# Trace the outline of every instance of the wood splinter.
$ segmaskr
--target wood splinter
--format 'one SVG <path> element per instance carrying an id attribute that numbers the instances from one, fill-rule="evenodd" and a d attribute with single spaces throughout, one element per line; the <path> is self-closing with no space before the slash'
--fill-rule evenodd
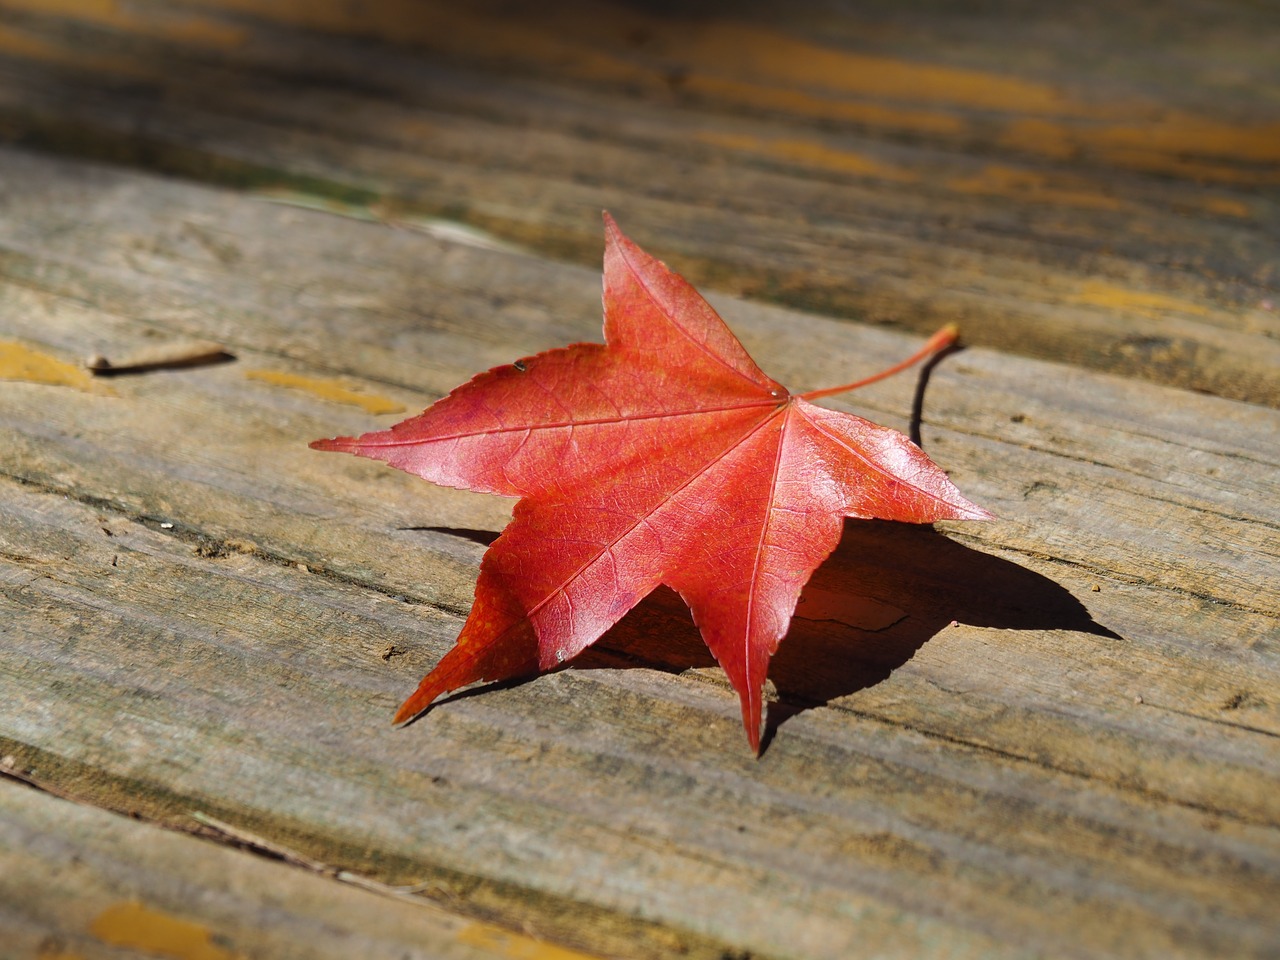
<path id="1" fill-rule="evenodd" d="M 144 348 L 114 360 L 98 354 L 89 357 L 85 362 L 85 367 L 97 376 L 109 376 L 128 373 L 138 373 L 166 369 L 176 369 L 227 362 L 236 359 L 223 345 L 210 341 L 180 341 Z"/>

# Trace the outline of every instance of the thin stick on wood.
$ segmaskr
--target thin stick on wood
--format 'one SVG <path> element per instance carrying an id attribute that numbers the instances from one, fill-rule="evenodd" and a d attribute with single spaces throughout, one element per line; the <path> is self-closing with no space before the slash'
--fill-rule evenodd
<path id="1" fill-rule="evenodd" d="M 96 353 L 85 361 L 85 367 L 98 376 L 108 376 L 129 373 L 138 373 L 164 369 L 177 369 L 226 362 L 235 359 L 223 345 L 210 341 L 182 341 L 153 346 L 129 353 L 114 360 Z"/>

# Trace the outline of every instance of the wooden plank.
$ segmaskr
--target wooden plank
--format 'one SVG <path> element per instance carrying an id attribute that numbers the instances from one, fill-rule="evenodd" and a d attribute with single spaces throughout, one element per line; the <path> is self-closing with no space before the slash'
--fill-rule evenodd
<path id="1" fill-rule="evenodd" d="M 942 364 L 931 381 L 924 439 L 965 491 L 1009 519 L 936 531 L 851 524 L 841 548 L 819 575 L 775 664 L 771 744 L 758 762 L 745 751 L 735 701 L 672 597 L 648 602 L 571 669 L 515 687 L 455 699 L 403 732 L 385 727 L 393 707 L 451 642 L 465 612 L 481 549 L 469 532 L 498 530 L 509 504 L 438 489 L 369 463 L 308 452 L 305 441 L 386 421 L 319 390 L 289 389 L 245 372 L 276 369 L 419 407 L 477 369 L 598 332 L 598 273 L 543 260 L 126 173 L 6 152 L 0 162 L 9 193 L 0 222 L 0 304 L 10 334 L 29 349 L 66 361 L 105 348 L 179 336 L 217 340 L 238 357 L 234 364 L 112 380 L 107 387 L 0 382 L 0 559 L 2 748 L 23 773 L 91 803 L 168 823 L 197 808 L 325 862 L 391 883 L 430 882 L 453 906 L 593 952 L 631 956 L 801 955 L 1266 955 L 1279 933 L 1271 906 L 1280 887 L 1280 811 L 1277 807 L 1276 512 L 1275 411 L 974 349 Z M 719 297 L 725 315 L 772 372 L 797 389 L 839 381 L 910 351 L 910 338 Z M 912 384 L 898 381 L 848 398 L 846 408 L 901 427 Z"/>
<path id="2" fill-rule="evenodd" d="M 896 15 L 882 10 L 861 24 L 807 7 L 696 23 L 598 3 L 576 4 L 576 13 L 499 14 L 485 6 L 424 3 L 390 13 L 384 4 L 141 3 L 128 15 L 76 0 L 48 5 L 8 0 L 13 9 L 0 43 L 0 130 L 11 140 L 259 189 L 283 189 L 346 204 L 360 216 L 412 223 L 445 217 L 583 264 L 597 260 L 596 213 L 607 206 L 698 279 L 745 296 L 922 333 L 959 319 L 977 344 L 1274 406 L 1280 405 L 1275 236 L 1280 133 L 1275 66 L 1260 45 L 1280 27 L 1273 12 L 1233 4 L 1206 26 L 1198 4 L 1160 5 L 1162 43 L 1150 42 L 1151 5 L 1123 18 L 1108 9 L 1103 37 L 1088 14 L 1047 7 L 1034 16 L 975 22 L 932 9 L 907 31 Z M 1100 53 L 1083 72 L 1079 49 L 1143 50 L 1120 69 Z M 1233 76 L 1228 97 L 1207 94 Z M 370 51 L 370 36 L 400 45 Z"/>
<path id="3" fill-rule="evenodd" d="M 456 702 L 407 735 L 385 730 L 388 713 L 427 655 L 444 648 L 455 622 L 307 574 L 238 555 L 211 563 L 168 535 L 114 519 L 106 538 L 94 511 L 48 495 L 6 496 L 6 513 L 44 521 L 27 536 L 6 535 L 5 554 L 24 558 L 6 570 L 6 746 L 25 773 L 61 783 L 89 800 L 162 820 L 200 809 L 335 863 L 397 883 L 423 883 L 551 935 L 584 941 L 640 957 L 664 944 L 651 932 L 601 918 L 601 909 L 663 918 L 675 928 L 673 948 L 700 956 L 698 933 L 769 955 L 843 956 L 874 943 L 888 951 L 992 955 L 1077 941 L 1082 952 L 1119 952 L 1134 929 L 1143 929 L 1152 944 L 1208 953 L 1259 953 L 1274 934 L 1275 827 L 1250 824 L 1249 811 L 1165 800 L 1141 789 L 1109 786 L 1105 758 L 1096 776 L 1073 777 L 1000 756 L 1007 734 L 986 750 L 861 715 L 860 703 L 791 720 L 759 764 L 743 754 L 734 700 L 718 687 L 668 681 L 595 664 L 514 690 Z M 1205 752 L 1193 774 L 1204 785 L 1275 795 L 1268 773 L 1240 764 L 1241 738 L 1215 738 L 1185 721 L 1176 726 Z M 978 693 L 930 707 L 988 717 L 998 709 Z M 1165 750 L 1155 737 L 1135 736 L 1126 753 Z M 403 643 L 409 655 L 381 660 L 387 642 Z M 971 680 L 944 674 L 939 685 Z M 1053 707 L 1071 708 L 1065 690 Z"/>
<path id="4" fill-rule="evenodd" d="M 359 876 L 338 881 L 273 860 L 44 794 L 0 777 L 0 916 L 7 957 L 89 959 L 158 956 L 226 960 L 254 956 L 281 958 L 441 958 L 447 960 L 590 960 L 587 955 L 452 913 L 408 892 L 362 888 Z"/>

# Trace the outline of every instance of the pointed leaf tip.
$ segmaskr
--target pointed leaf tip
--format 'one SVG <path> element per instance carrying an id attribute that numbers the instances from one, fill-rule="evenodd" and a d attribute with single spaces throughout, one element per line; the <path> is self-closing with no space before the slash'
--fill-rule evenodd
<path id="1" fill-rule="evenodd" d="M 613 216 L 606 209 L 602 213 L 602 218 L 604 223 L 606 239 L 606 244 L 615 244 L 620 240 L 625 239 L 625 237 Z"/>
<path id="2" fill-rule="evenodd" d="M 425 711 L 434 701 L 441 691 L 438 684 L 427 685 L 425 677 L 418 689 L 400 705 L 392 721 L 392 726 L 398 726 L 413 719 Z"/>
<path id="3" fill-rule="evenodd" d="M 355 442 L 355 438 L 349 437 L 335 437 L 337 438 L 319 439 L 313 441 L 308 444 L 309 448 L 314 450 L 336 452 L 347 452 L 353 449 Z"/>
<path id="4" fill-rule="evenodd" d="M 408 709 L 410 701 L 407 701 L 398 708 L 392 720 L 392 726 L 399 726 L 405 723 L 422 711 L 414 709 Z"/>

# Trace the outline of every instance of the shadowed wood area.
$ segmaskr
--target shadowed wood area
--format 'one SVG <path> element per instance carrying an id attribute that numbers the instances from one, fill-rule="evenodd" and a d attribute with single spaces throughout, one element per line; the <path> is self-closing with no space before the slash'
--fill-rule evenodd
<path id="1" fill-rule="evenodd" d="M 1013 4 L 559 4 L 538 14 L 501 3 L 0 0 L 0 928 L 16 957 L 448 957 L 452 958 L 1267 957 L 1280 946 L 1280 375 L 1280 13 L 1251 3 Z M 601 208 L 637 241 L 700 285 L 767 372 L 797 392 L 846 382 L 907 357 L 941 323 L 960 322 L 968 346 L 933 369 L 923 405 L 922 443 L 966 495 L 1002 519 L 927 528 L 855 521 L 808 587 L 771 669 L 765 750 L 758 759 L 744 745 L 738 703 L 675 594 L 660 589 L 563 671 L 453 696 L 403 730 L 389 727 L 394 709 L 451 645 L 467 613 L 483 550 L 509 518 L 511 502 L 439 488 L 372 462 L 309 451 L 308 440 L 387 427 L 482 370 L 570 342 L 600 339 Z M 910 374 L 822 402 L 906 431 L 916 385 Z"/>

